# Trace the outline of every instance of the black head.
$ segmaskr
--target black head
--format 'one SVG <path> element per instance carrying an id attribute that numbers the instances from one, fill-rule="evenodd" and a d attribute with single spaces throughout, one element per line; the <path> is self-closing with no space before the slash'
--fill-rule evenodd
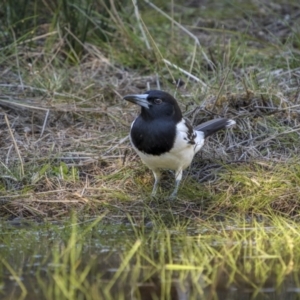
<path id="1" fill-rule="evenodd" d="M 171 95 L 166 92 L 158 90 L 150 90 L 142 94 L 128 95 L 123 98 L 128 101 L 141 106 L 141 117 L 146 120 L 162 119 L 166 119 L 170 118 L 177 123 L 182 119 L 182 114 L 177 102 Z"/>

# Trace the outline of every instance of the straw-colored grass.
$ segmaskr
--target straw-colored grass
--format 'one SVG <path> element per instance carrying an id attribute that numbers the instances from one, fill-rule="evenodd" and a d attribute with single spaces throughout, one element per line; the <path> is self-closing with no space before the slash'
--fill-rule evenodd
<path id="1" fill-rule="evenodd" d="M 263 6 L 232 1 L 228 5 L 214 1 L 199 10 L 196 4 L 174 1 L 160 7 L 153 1 L 127 2 L 121 7 L 113 1 L 99 0 L 91 10 L 88 3 L 71 5 L 66 1 L 59 1 L 62 11 L 55 10 L 53 5 L 39 7 L 41 15 L 55 14 L 41 21 L 30 5 L 25 9 L 34 16 L 22 25 L 13 22 L 11 32 L 6 22 L 1 23 L 8 38 L 1 46 L 0 119 L 1 132 L 0 197 L 0 216 L 20 216 L 54 219 L 67 215 L 71 208 L 94 216 L 108 209 L 114 217 L 149 208 L 160 211 L 161 207 L 172 205 L 173 210 L 184 216 L 198 216 L 206 212 L 216 213 L 221 209 L 246 213 L 274 210 L 292 216 L 298 215 L 298 175 L 299 129 L 299 27 L 296 22 L 299 6 L 291 0 L 285 5 L 266 2 Z M 170 203 L 164 200 L 173 184 L 172 177 L 166 173 L 158 199 L 154 200 L 149 197 L 153 179 L 150 171 L 144 167 L 131 148 L 128 137 L 131 122 L 138 113 L 138 109 L 123 102 L 122 95 L 143 91 L 150 88 L 160 88 L 175 94 L 186 117 L 196 125 L 217 116 L 229 116 L 237 121 L 236 128 L 211 137 L 194 161 L 180 187 L 178 200 Z M 13 10 L 12 1 L 6 1 L 2 6 Z M 3 20 L 15 20 L 12 15 Z M 71 12 L 74 19 L 68 20 Z"/>

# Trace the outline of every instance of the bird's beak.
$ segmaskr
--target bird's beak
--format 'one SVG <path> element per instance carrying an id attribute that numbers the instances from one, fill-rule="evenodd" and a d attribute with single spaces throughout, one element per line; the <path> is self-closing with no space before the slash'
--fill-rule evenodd
<path id="1" fill-rule="evenodd" d="M 149 94 L 138 94 L 136 95 L 127 95 L 122 98 L 125 100 L 146 108 L 149 109 L 149 103 L 147 99 L 148 95 Z"/>

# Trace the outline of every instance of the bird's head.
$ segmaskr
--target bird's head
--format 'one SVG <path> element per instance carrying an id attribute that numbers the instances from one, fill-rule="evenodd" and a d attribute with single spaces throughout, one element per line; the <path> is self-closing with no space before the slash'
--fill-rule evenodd
<path id="1" fill-rule="evenodd" d="M 125 100 L 141 106 L 141 114 L 142 118 L 150 120 L 157 119 L 165 119 L 170 118 L 177 123 L 182 119 L 182 114 L 177 102 L 169 93 L 163 91 L 157 90 L 150 90 L 142 94 L 126 95 L 123 100 Z"/>

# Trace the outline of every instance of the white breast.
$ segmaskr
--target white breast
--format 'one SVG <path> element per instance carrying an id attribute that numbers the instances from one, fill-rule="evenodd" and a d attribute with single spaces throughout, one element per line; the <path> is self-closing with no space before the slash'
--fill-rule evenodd
<path id="1" fill-rule="evenodd" d="M 162 154 L 158 156 L 146 154 L 140 151 L 133 146 L 135 150 L 141 158 L 144 163 L 151 169 L 154 170 L 159 169 L 182 170 L 188 167 L 191 163 L 194 156 L 202 147 L 204 143 L 204 134 L 201 132 L 196 132 L 195 144 L 188 143 L 188 130 L 185 124 L 184 120 L 177 124 L 176 137 L 174 145 L 170 152 Z"/>

